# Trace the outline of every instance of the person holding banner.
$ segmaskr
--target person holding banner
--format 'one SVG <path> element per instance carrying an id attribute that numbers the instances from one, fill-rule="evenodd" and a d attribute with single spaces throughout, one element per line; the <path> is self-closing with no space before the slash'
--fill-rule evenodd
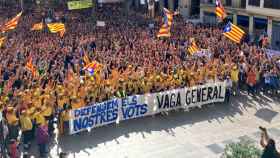
<path id="1" fill-rule="evenodd" d="M 232 85 L 233 87 L 232 81 L 229 75 L 228 77 L 227 75 L 226 79 L 225 83 L 226 81 L 226 87 L 225 102 L 228 103 L 229 103 L 231 94 L 232 92 Z"/>

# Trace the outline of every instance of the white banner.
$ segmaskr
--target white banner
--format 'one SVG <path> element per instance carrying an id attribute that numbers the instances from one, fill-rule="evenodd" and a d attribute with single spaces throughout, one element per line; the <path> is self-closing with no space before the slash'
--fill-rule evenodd
<path id="1" fill-rule="evenodd" d="M 106 25 L 105 22 L 106 21 L 97 21 L 97 24 L 95 25 L 102 27 L 104 27 Z"/>
<path id="2" fill-rule="evenodd" d="M 71 111 L 70 130 L 70 134 L 76 133 L 93 128 L 105 125 L 112 123 L 117 123 L 120 121 L 143 117 L 171 110 L 182 108 L 187 109 L 193 107 L 200 107 L 203 105 L 216 102 L 223 102 L 224 100 L 226 88 L 224 82 L 217 82 L 193 87 L 178 89 L 157 93 L 141 95 L 130 96 L 125 98 L 118 98 L 80 108 Z"/>

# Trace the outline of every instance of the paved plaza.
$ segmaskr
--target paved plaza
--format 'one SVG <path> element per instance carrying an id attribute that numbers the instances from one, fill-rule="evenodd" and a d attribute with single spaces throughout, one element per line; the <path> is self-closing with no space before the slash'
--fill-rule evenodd
<path id="1" fill-rule="evenodd" d="M 260 134 L 258 126 L 264 126 L 268 128 L 271 136 L 280 144 L 280 104 L 278 99 L 269 97 L 262 95 L 253 97 L 242 94 L 241 96 L 232 98 L 231 104 L 214 104 L 205 106 L 200 109 L 193 109 L 190 111 L 175 111 L 150 117 L 143 118 L 121 122 L 119 125 L 114 124 L 94 129 L 90 132 L 85 132 L 78 135 L 70 136 L 66 137 L 61 140 L 54 139 L 51 147 L 51 157 L 56 158 L 60 151 L 69 152 L 69 158 L 164 158 L 216 158 L 220 156 L 226 144 L 244 139 L 250 140 L 259 146 Z M 35 146 L 32 150 L 36 150 Z"/>

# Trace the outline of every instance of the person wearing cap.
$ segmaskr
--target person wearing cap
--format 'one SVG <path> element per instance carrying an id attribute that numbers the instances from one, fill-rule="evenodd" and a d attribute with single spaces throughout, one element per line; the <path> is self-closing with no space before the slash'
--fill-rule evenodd
<path id="1" fill-rule="evenodd" d="M 29 116 L 28 115 L 26 110 L 23 110 L 21 115 L 20 116 L 19 121 L 20 119 L 20 125 L 22 133 L 23 139 L 23 144 L 25 149 L 27 149 L 31 143 L 30 144 L 31 138 L 32 127 L 33 128 L 32 122 Z"/>

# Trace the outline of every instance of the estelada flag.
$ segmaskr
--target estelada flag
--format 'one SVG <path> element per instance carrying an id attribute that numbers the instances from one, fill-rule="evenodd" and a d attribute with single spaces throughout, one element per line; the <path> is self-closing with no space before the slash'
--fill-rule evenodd
<path id="1" fill-rule="evenodd" d="M 231 40 L 237 43 L 240 43 L 245 34 L 245 33 L 242 29 L 235 25 L 230 22 L 225 26 L 225 27 L 223 31 L 223 35 L 230 39 Z"/>

